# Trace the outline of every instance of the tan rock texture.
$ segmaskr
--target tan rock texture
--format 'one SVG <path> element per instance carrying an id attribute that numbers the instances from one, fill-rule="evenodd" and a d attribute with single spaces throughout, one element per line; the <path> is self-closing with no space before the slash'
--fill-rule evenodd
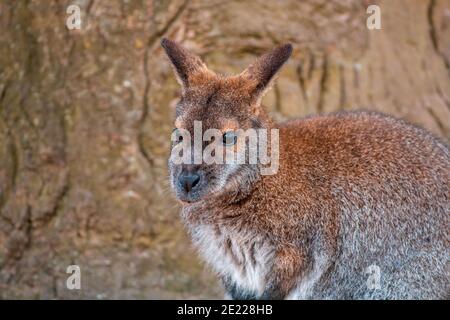
<path id="1" fill-rule="evenodd" d="M 278 120 L 322 112 L 360 108 L 383 111 L 402 117 L 427 128 L 448 141 L 450 133 L 450 0 L 387 0 L 383 1 L 341 0 L 230 1 L 182 0 L 158 1 L 75 0 L 71 1 L 2 0 L 0 6 L 0 298 L 85 298 L 89 299 L 142 298 L 221 298 L 222 290 L 216 279 L 198 259 L 178 219 L 178 208 L 167 183 L 166 163 L 175 104 L 180 90 L 158 41 L 164 36 L 176 40 L 201 55 L 213 70 L 226 74 L 239 72 L 259 54 L 279 43 L 290 42 L 294 43 L 294 54 L 281 73 L 272 90 L 263 102 Z M 368 30 L 366 7 L 375 3 L 381 7 L 382 30 Z M 81 30 L 66 29 L 67 7 L 71 4 L 79 5 L 82 15 Z M 81 267 L 81 290 L 68 290 L 66 267 L 75 264 Z"/>

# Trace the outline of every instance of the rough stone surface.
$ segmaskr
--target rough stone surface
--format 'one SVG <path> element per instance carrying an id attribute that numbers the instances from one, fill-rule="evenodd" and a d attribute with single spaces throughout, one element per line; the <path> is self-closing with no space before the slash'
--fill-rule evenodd
<path id="1" fill-rule="evenodd" d="M 200 54 L 213 70 L 224 73 L 238 73 L 257 55 L 279 43 L 291 41 L 295 48 L 293 57 L 282 71 L 276 84 L 264 102 L 278 120 L 320 112 L 361 108 L 385 111 L 424 126 L 445 139 L 450 138 L 450 0 L 403 0 L 369 1 L 353 0 L 253 1 L 183 0 L 157 1 L 146 0 L 112 1 L 88 0 L 43 2 L 38 0 L 20 1 L 0 1 L 0 204 L 0 298 L 221 298 L 222 290 L 215 278 L 198 259 L 178 219 L 178 209 L 167 184 L 166 162 L 175 103 L 180 90 L 159 44 L 162 35 L 174 39 Z M 366 7 L 373 2 L 381 6 L 382 30 L 369 31 L 366 27 Z M 80 265 L 82 274 L 82 289 L 71 291 L 66 288 L 66 267 L 73 264 Z M 78 4 L 82 12 L 82 30 L 68 30 L 65 25 L 68 4 Z"/>

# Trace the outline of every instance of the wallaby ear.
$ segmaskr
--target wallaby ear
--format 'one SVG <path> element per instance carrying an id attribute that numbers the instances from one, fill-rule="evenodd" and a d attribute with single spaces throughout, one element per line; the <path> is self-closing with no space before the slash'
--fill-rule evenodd
<path id="1" fill-rule="evenodd" d="M 252 93 L 258 98 L 262 97 L 266 90 L 270 88 L 271 81 L 282 66 L 288 59 L 291 55 L 293 48 L 291 44 L 285 44 L 277 47 L 271 51 L 265 54 L 260 57 L 241 74 L 241 76 L 253 82 L 254 88 Z"/>
<path id="2" fill-rule="evenodd" d="M 190 86 L 189 79 L 191 78 L 196 74 L 203 72 L 208 71 L 206 66 L 199 57 L 189 51 L 177 43 L 168 39 L 164 38 L 161 40 L 161 44 L 170 60 L 173 66 L 178 80 L 183 88 Z"/>

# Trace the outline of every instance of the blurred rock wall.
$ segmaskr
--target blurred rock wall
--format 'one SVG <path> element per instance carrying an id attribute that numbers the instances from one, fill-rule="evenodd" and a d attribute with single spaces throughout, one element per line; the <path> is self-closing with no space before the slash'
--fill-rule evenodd
<path id="1" fill-rule="evenodd" d="M 178 219 L 178 207 L 171 194 L 167 180 L 166 164 L 175 103 L 180 91 L 159 43 L 162 36 L 177 40 L 202 56 L 213 70 L 226 74 L 240 72 L 259 54 L 279 43 L 291 41 L 295 48 L 293 57 L 283 69 L 272 91 L 266 96 L 264 103 L 279 120 L 320 112 L 361 108 L 385 111 L 424 126 L 445 139 L 450 138 L 450 0 L 389 0 L 383 1 L 343 0 L 263 1 L 173 0 L 169 1 L 133 0 L 124 1 L 92 0 L 79 1 L 0 0 L 0 196 L 0 298 L 221 298 L 222 291 L 217 281 L 198 259 Z M 377 4 L 381 7 L 382 29 L 369 31 L 366 26 L 368 4 Z M 80 5 L 82 16 L 81 30 L 66 29 L 67 7 L 71 4 Z M 66 267 L 75 264 L 81 267 L 81 290 L 68 290 Z"/>

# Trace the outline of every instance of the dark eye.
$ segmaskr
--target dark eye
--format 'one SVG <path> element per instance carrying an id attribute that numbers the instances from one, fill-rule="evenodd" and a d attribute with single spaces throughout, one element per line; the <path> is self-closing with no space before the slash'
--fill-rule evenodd
<path id="1" fill-rule="evenodd" d="M 177 142 L 178 143 L 183 141 L 183 135 L 182 137 L 180 130 L 178 128 L 174 128 L 176 129 L 173 129 L 172 134 L 175 133 L 176 137 L 175 142 Z"/>
<path id="2" fill-rule="evenodd" d="M 230 146 L 236 144 L 237 140 L 237 136 L 233 131 L 229 131 L 223 134 L 223 144 L 227 146 Z"/>

